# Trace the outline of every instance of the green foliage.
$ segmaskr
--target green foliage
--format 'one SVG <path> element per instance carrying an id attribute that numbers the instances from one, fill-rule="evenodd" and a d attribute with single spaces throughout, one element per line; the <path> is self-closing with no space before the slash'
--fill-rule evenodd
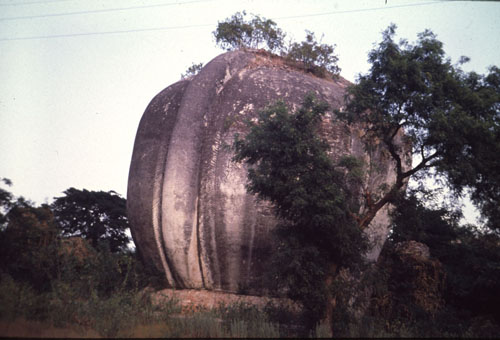
<path id="1" fill-rule="evenodd" d="M 94 292 L 84 299 L 69 285 L 60 282 L 55 288 L 50 297 L 50 303 L 48 309 L 48 319 L 56 326 L 63 326 L 74 324 L 94 329 L 104 336 L 111 337 L 115 337 L 119 334 L 126 333 L 125 330 L 130 329 L 141 323 L 164 320 L 169 315 L 180 310 L 178 308 L 174 308 L 170 305 L 158 306 L 153 305 L 147 296 L 144 292 L 130 291 L 126 291 L 116 292 L 110 296 L 103 298 Z"/>
<path id="2" fill-rule="evenodd" d="M 279 338 L 281 334 L 277 325 L 268 321 L 266 315 L 254 307 L 240 304 L 227 306 L 223 305 L 213 309 L 204 309 L 193 314 L 182 318 L 169 319 L 166 323 L 166 331 L 162 336 L 169 337 L 219 338 L 225 337 L 234 338 Z"/>
<path id="3" fill-rule="evenodd" d="M 203 65 L 203 63 L 199 63 L 197 64 L 193 63 L 186 71 L 185 73 L 181 74 L 181 79 L 184 79 L 189 78 L 195 75 L 202 69 Z"/>
<path id="4" fill-rule="evenodd" d="M 0 188 L 0 229 L 4 228 L 7 220 L 5 215 L 8 210 L 12 205 L 13 201 L 13 194 L 8 191 L 2 188 Z M 9 179 L 5 178 L 0 178 L 0 181 L 7 185 L 11 187 L 12 183 Z"/>
<path id="5" fill-rule="evenodd" d="M 500 273 L 500 239 L 497 234 L 480 232 L 472 225 L 459 226 L 459 216 L 454 212 L 444 208 L 434 209 L 426 207 L 413 193 L 396 200 L 396 209 L 393 214 L 393 232 L 382 256 L 389 259 L 381 273 L 389 273 L 392 278 L 380 279 L 380 282 L 388 281 L 388 289 L 394 297 L 400 301 L 400 307 L 418 314 L 414 307 L 402 293 L 413 282 L 405 278 L 407 269 L 392 254 L 393 244 L 403 241 L 414 240 L 428 245 L 432 257 L 438 260 L 444 267 L 446 278 L 442 293 L 445 303 L 442 309 L 432 318 L 425 316 L 413 317 L 413 321 L 406 315 L 392 315 L 393 320 L 398 320 L 408 325 L 415 321 L 415 332 L 418 328 L 418 319 L 431 323 L 426 327 L 430 330 L 421 336 L 434 336 L 447 333 L 456 336 L 491 336 L 499 331 L 500 315 L 497 307 L 500 302 L 498 296 Z M 397 279 L 398 272 L 403 277 Z M 382 292 L 378 296 L 385 296 Z M 383 316 L 388 320 L 388 315 Z"/>
<path id="6" fill-rule="evenodd" d="M 423 204 L 424 200 L 417 197 L 417 192 L 409 190 L 406 195 L 402 194 L 395 202 L 397 208 L 392 213 L 392 232 L 390 236 L 390 240 L 395 243 L 413 240 L 426 244 L 433 252 L 433 256 L 441 257 L 440 250 L 456 241 L 460 234 L 466 232 L 459 225 L 459 221 L 461 217 L 461 213 L 457 211 L 451 211 L 443 207 L 432 209 L 427 207 Z M 426 200 L 430 200 L 431 197 L 425 196 Z"/>
<path id="7" fill-rule="evenodd" d="M 231 17 L 222 22 L 219 22 L 217 28 L 213 33 L 218 46 L 228 51 L 245 48 L 255 49 L 264 48 L 272 53 L 279 54 L 286 57 L 288 63 L 298 68 L 315 75 L 324 78 L 328 75 L 335 76 L 340 73 L 340 69 L 337 64 L 338 58 L 335 54 L 335 45 L 322 44 L 316 40 L 314 33 L 306 30 L 306 40 L 299 43 L 292 41 L 287 49 L 284 45 L 285 33 L 278 27 L 274 21 L 260 17 L 256 15 L 251 15 L 251 20 L 245 21 L 246 11 L 236 13 Z"/>
<path id="8" fill-rule="evenodd" d="M 328 250 L 326 261 L 333 260 L 336 264 L 345 265 L 357 262 L 363 249 L 362 235 L 350 214 L 350 196 L 344 185 L 345 174 L 333 162 L 327 153 L 329 146 L 327 142 L 320 138 L 316 132 L 322 117 L 327 109 L 326 103 L 317 103 L 310 94 L 305 99 L 301 108 L 291 115 L 283 102 L 279 102 L 260 112 L 256 123 L 249 122 L 250 131 L 243 141 L 237 135 L 234 143 L 235 153 L 234 160 L 249 165 L 248 174 L 249 181 L 248 190 L 259 198 L 268 200 L 273 204 L 277 216 L 285 221 L 285 225 L 290 226 L 290 231 L 300 233 L 320 249 Z"/>
<path id="9" fill-rule="evenodd" d="M 0 265 L 1 271 L 8 273 L 17 280 L 28 282 L 32 284 L 41 290 L 45 290 L 49 287 L 50 279 L 54 277 L 56 268 L 54 259 L 57 254 L 57 231 L 52 213 L 46 204 L 37 208 L 25 205 L 15 205 L 9 211 L 6 217 L 8 221 L 7 227 L 0 234 L 0 253 L 2 260 Z"/>
<path id="10" fill-rule="evenodd" d="M 114 192 L 79 190 L 74 188 L 70 188 L 64 191 L 65 196 L 56 198 L 51 205 L 57 223 L 63 236 L 78 236 L 90 241 L 93 247 L 96 249 L 101 241 L 107 242 L 112 252 L 125 250 L 130 240 L 126 233 L 129 224 L 126 213 L 126 200 Z"/>
<path id="11" fill-rule="evenodd" d="M 52 261 L 43 268 L 35 266 L 41 260 L 34 257 L 15 262 L 15 266 L 4 267 L 0 277 L 0 319 L 5 320 L 13 320 L 20 317 L 30 320 L 47 321 L 58 327 L 72 325 L 97 330 L 101 335 L 114 337 L 122 331 L 140 323 L 155 322 L 178 310 L 169 304 L 161 306 L 153 306 L 142 289 L 151 283 L 151 278 L 138 260 L 136 254 L 124 253 L 113 253 L 106 247 L 102 245 L 97 249 L 89 246 L 86 252 L 68 254 L 62 243 L 58 243 L 57 251 L 52 254 Z M 32 274 L 34 271 L 35 279 L 22 276 L 14 279 L 13 275 L 18 274 L 19 262 Z M 49 267 L 54 271 L 52 276 L 45 275 Z M 43 282 L 35 278 L 45 274 Z M 16 253 L 22 254 L 24 249 Z M 81 258 L 82 253 L 86 256 Z"/>
<path id="12" fill-rule="evenodd" d="M 217 44 L 222 48 L 229 51 L 241 48 L 250 48 L 257 49 L 266 46 L 269 51 L 278 51 L 283 48 L 284 34 L 281 29 L 277 28 L 276 23 L 270 19 L 262 18 L 257 15 L 251 15 L 251 20 L 245 21 L 246 11 L 235 13 L 232 17 L 218 23 L 217 28 L 213 33 Z"/>
<path id="13" fill-rule="evenodd" d="M 86 252 L 80 253 L 81 255 L 69 254 L 71 255 L 61 254 L 58 259 L 58 281 L 70 284 L 74 289 L 78 290 L 80 295 L 90 296 L 93 291 L 97 292 L 100 297 L 108 297 L 118 291 L 127 291 L 141 288 L 149 284 L 155 277 L 148 274 L 139 259 L 137 253 L 113 253 L 106 244 L 102 244 L 96 249 L 88 245 Z"/>
<path id="14" fill-rule="evenodd" d="M 367 128 L 367 144 L 375 137 L 382 141 L 387 150 L 395 161 L 398 179 L 389 194 L 393 199 L 398 190 L 404 186 L 404 179 L 414 175 L 439 174 L 444 176 L 456 193 L 460 194 L 467 188 L 471 189 L 473 200 L 482 210 L 484 216 L 489 218 L 489 226 L 494 229 L 498 225 L 500 189 L 500 178 L 497 171 L 500 167 L 500 160 L 496 156 L 500 151 L 500 121 L 499 117 L 500 87 L 500 73 L 498 67 L 491 67 L 489 75 L 483 76 L 473 73 L 466 73 L 446 59 L 442 44 L 431 31 L 421 32 L 415 45 L 402 40 L 399 44 L 394 41 L 396 26 L 392 24 L 383 34 L 382 42 L 368 54 L 371 65 L 370 73 L 360 76 L 356 84 L 349 88 L 346 111 L 336 113 L 340 118 L 350 123 L 359 123 Z M 409 146 L 416 165 L 411 169 L 406 169 L 403 163 L 403 155 Z M 402 142 L 399 137 L 403 130 L 405 136 Z"/>
<path id="15" fill-rule="evenodd" d="M 104 334 L 113 336 L 120 327 L 132 325 L 133 311 L 141 310 L 142 316 L 146 312 L 142 305 L 132 298 L 139 290 L 154 282 L 154 278 L 141 264 L 136 253 L 124 252 L 112 252 L 108 242 L 98 242 L 96 249 L 87 244 L 86 240 L 76 236 L 60 239 L 60 231 L 49 206 L 36 207 L 22 198 L 15 200 L 11 195 L 8 204 L 9 209 L 5 216 L 6 226 L 0 230 L 0 299 L 0 318 L 12 320 L 19 317 L 31 320 L 51 320 L 54 324 L 79 323 L 85 326 L 90 325 Z"/>
<path id="16" fill-rule="evenodd" d="M 15 201 L 13 195 L 10 199 L 12 205 L 6 216 L 7 226 L 0 231 L 1 268 L 0 273 L 0 320 L 12 323 L 20 319 L 38 321 L 49 327 L 70 327 L 74 334 L 85 334 L 89 328 L 106 337 L 123 337 L 151 335 L 174 337 L 186 336 L 209 337 L 236 337 L 249 336 L 280 337 L 278 325 L 270 322 L 265 313 L 251 306 L 228 306 L 209 311 L 205 310 L 190 316 L 180 316 L 181 308 L 174 300 L 153 304 L 149 296 L 150 289 L 144 288 L 162 284 L 161 280 L 148 271 L 139 260 L 138 255 L 129 251 L 113 252 L 107 242 L 99 242 L 95 248 L 90 245 L 91 241 L 77 236 L 60 238 L 49 206 L 34 207 L 24 200 Z"/>
<path id="17" fill-rule="evenodd" d="M 316 41 L 314 33 L 306 30 L 306 40 L 301 42 L 300 44 L 296 42 L 291 44 L 288 50 L 286 57 L 289 59 L 300 63 L 299 65 L 304 68 L 306 72 L 312 73 L 320 77 L 324 77 L 329 73 L 332 75 L 337 75 L 340 73 L 340 69 L 337 64 L 338 58 L 334 53 L 335 45 L 322 44 Z"/>
<path id="18" fill-rule="evenodd" d="M 491 66 L 487 75 L 479 75 L 473 72 L 467 73 L 457 70 L 456 77 L 461 85 L 454 90 L 451 95 L 457 101 L 448 116 L 438 115 L 433 124 L 432 128 L 440 133 L 431 141 L 438 145 L 437 149 L 442 153 L 442 159 L 437 166 L 440 172 L 445 173 L 452 187 L 460 194 L 465 187 L 470 189 L 472 200 L 482 213 L 487 227 L 494 229 L 500 229 L 500 175 L 498 170 L 500 166 L 500 161 L 497 156 L 500 152 L 500 69 L 495 66 Z"/>
<path id="19" fill-rule="evenodd" d="M 323 103 L 317 103 L 310 94 L 305 99 L 301 108 L 290 115 L 284 102 L 279 102 L 260 112 L 256 123 L 248 122 L 250 130 L 244 140 L 236 136 L 234 144 L 235 154 L 234 160 L 248 164 L 248 191 L 270 202 L 273 206 L 277 217 L 282 221 L 276 229 L 279 246 L 273 259 L 275 271 L 272 278 L 280 290 L 287 289 L 289 297 L 301 301 L 311 317 L 310 326 L 312 326 L 323 316 L 327 291 L 325 280 L 328 275 L 332 275 L 332 263 L 341 266 L 353 267 L 362 262 L 362 255 L 366 247 L 366 240 L 350 213 L 353 201 L 346 186 L 345 164 L 336 166 L 328 155 L 329 144 L 316 134 L 320 122 L 328 107 Z"/>
<path id="20" fill-rule="evenodd" d="M 0 318 L 3 320 L 12 321 L 19 317 L 24 317 L 28 319 L 39 319 L 46 316 L 46 295 L 36 291 L 30 284 L 13 279 L 10 275 L 6 274 L 0 275 Z"/>

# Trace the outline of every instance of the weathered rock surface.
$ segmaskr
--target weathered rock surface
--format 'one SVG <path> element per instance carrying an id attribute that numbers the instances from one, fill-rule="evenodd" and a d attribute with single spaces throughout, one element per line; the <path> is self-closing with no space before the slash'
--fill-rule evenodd
<path id="1" fill-rule="evenodd" d="M 444 305 L 444 295 L 446 284 L 446 271 L 441 262 L 431 256 L 428 245 L 412 240 L 398 243 L 385 249 L 384 254 L 378 262 L 382 275 L 379 283 L 381 287 L 386 286 L 386 290 L 381 289 L 372 296 L 372 308 L 382 317 L 386 319 L 404 316 L 411 319 L 417 311 L 435 315 Z"/>
<path id="2" fill-rule="evenodd" d="M 186 314 L 204 309 L 212 309 L 227 306 L 247 305 L 255 307 L 263 311 L 267 307 L 272 306 L 281 310 L 287 310 L 292 312 L 299 313 L 302 309 L 301 305 L 289 299 L 283 298 L 277 298 L 243 295 L 218 291 L 187 289 L 178 290 L 172 289 L 162 289 L 164 290 L 150 292 L 150 296 L 154 304 L 161 304 L 172 300 L 178 302 L 181 308 L 181 313 Z"/>
<path id="3" fill-rule="evenodd" d="M 235 51 L 220 55 L 207 64 L 196 76 L 173 84 L 158 94 L 150 103 L 143 116 L 138 129 L 130 168 L 128 190 L 128 212 L 134 240 L 143 257 L 164 273 L 171 285 L 177 288 L 201 288 L 236 292 L 244 288 L 258 294 L 266 291 L 261 282 L 261 276 L 272 254 L 275 242 L 269 233 L 277 223 L 267 202 L 260 202 L 246 192 L 246 167 L 232 162 L 231 146 L 235 133 L 245 134 L 244 120 L 256 117 L 258 111 L 281 98 L 292 108 L 299 107 L 305 95 L 312 91 L 320 99 L 328 102 L 333 110 L 342 108 L 345 89 L 349 83 L 341 78 L 332 81 L 318 78 L 287 66 L 280 58 L 256 51 Z M 368 164 L 363 187 L 356 189 L 357 193 L 378 191 L 383 184 L 393 183 L 395 179 L 394 167 L 389 156 L 380 151 L 375 141 L 371 152 L 365 152 L 361 140 L 362 130 L 333 123 L 328 116 L 323 123 L 322 132 L 331 144 L 332 158 L 350 154 L 363 159 Z M 389 220 L 387 207 L 379 212 L 366 231 L 374 244 L 367 257 L 376 261 L 388 232 Z"/>

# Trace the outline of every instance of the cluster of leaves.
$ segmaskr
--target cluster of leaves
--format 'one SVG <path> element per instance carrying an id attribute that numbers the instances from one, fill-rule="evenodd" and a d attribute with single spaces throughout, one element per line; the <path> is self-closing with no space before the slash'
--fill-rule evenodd
<path id="1" fill-rule="evenodd" d="M 202 69 L 203 65 L 203 63 L 199 63 L 197 64 L 193 63 L 186 71 L 185 73 L 181 74 L 181 79 L 186 79 L 191 77 L 195 75 Z"/>
<path id="2" fill-rule="evenodd" d="M 306 31 L 306 40 L 299 43 L 295 42 L 291 44 L 286 55 L 287 58 L 295 62 L 299 62 L 306 71 L 321 77 L 326 77 L 327 74 L 331 74 L 335 75 L 340 73 L 340 69 L 337 64 L 338 58 L 334 53 L 334 46 L 331 45 L 318 43 L 313 32 Z"/>
<path id="3" fill-rule="evenodd" d="M 127 249 L 129 240 L 126 234 L 128 226 L 125 207 L 125 200 L 113 192 L 95 192 L 71 188 L 65 191 L 65 196 L 57 198 L 51 206 L 45 204 L 38 207 L 21 198 L 15 199 L 11 193 L 3 189 L 5 199 L 2 203 L 2 209 L 6 212 L 4 216 L 5 221 L 0 230 L 0 274 L 9 276 L 18 281 L 27 283 L 39 291 L 49 291 L 56 281 L 72 282 L 77 290 L 76 282 L 84 282 L 79 291 L 87 291 L 92 287 L 105 295 L 119 287 L 127 287 L 134 282 L 145 282 L 147 274 L 136 254 Z"/>
<path id="4" fill-rule="evenodd" d="M 383 34 L 382 42 L 369 53 L 369 60 L 372 65 L 369 73 L 360 77 L 348 90 L 345 110 L 335 112 L 342 122 L 361 125 L 366 131 L 364 138 L 367 152 L 373 149 L 373 140 L 378 140 L 395 164 L 396 180 L 392 185 L 377 192 L 364 192 L 365 201 L 360 211 L 346 187 L 347 179 L 327 155 L 328 145 L 317 136 L 315 129 L 326 107 L 314 103 L 311 98 L 306 99 L 302 108 L 295 113 L 289 114 L 284 103 L 279 103 L 260 113 L 257 124 L 250 124 L 250 131 L 244 140 L 237 139 L 235 143 L 236 161 L 248 163 L 248 191 L 271 202 L 282 222 L 277 231 L 281 246 L 276 257 L 280 274 L 280 282 L 295 290 L 289 295 L 297 299 L 317 301 L 318 296 L 328 294 L 321 282 L 330 274 L 328 266 L 334 264 L 343 266 L 357 262 L 363 251 L 362 230 L 369 225 L 379 210 L 391 202 L 396 202 L 410 177 L 422 180 L 427 175 L 442 175 L 458 196 L 469 189 L 473 200 L 488 220 L 486 226 L 493 230 L 499 228 L 500 186 L 498 171 L 500 164 L 497 155 L 500 150 L 499 133 L 500 73 L 498 67 L 491 67 L 487 76 L 464 72 L 446 58 L 441 43 L 432 32 L 426 31 L 418 35 L 418 41 L 414 44 L 394 41 L 396 27 L 392 24 Z M 490 293 L 497 276 L 495 254 L 498 243 L 496 236 L 465 236 L 458 247 L 447 238 L 459 235 L 455 229 L 458 214 L 451 215 L 443 210 L 427 211 L 420 205 L 414 205 L 414 210 L 405 211 L 403 219 L 396 223 L 407 223 L 407 230 L 421 230 L 411 237 L 418 240 L 427 239 L 431 247 L 448 254 L 453 249 L 460 249 L 461 253 L 453 256 L 467 262 L 463 254 L 475 258 L 488 257 L 493 268 L 477 270 L 478 262 L 467 269 L 481 279 L 460 290 L 453 290 L 471 298 L 480 291 Z M 465 272 L 458 273 L 458 263 L 453 265 L 450 259 L 438 257 L 447 266 L 452 282 L 458 282 Z M 303 54 L 314 53 L 314 39 L 311 34 L 305 44 L 293 46 Z M 477 254 L 476 247 L 482 244 L 493 251 Z M 432 229 L 422 228 L 422 220 L 433 225 Z M 418 218 L 410 218 L 412 214 L 423 215 Z M 449 299 L 461 300 L 458 295 Z M 413 157 L 413 166 L 407 161 Z M 316 295 L 310 294 L 312 286 Z"/>
<path id="5" fill-rule="evenodd" d="M 26 204 L 12 206 L 6 217 L 8 221 L 7 225 L 0 233 L 0 255 L 2 259 L 0 272 L 6 272 L 16 279 L 22 281 L 28 282 L 42 289 L 47 289 L 50 285 L 50 280 L 55 277 L 55 270 L 57 265 L 54 259 L 57 258 L 57 232 L 52 213 L 46 205 L 39 207 L 33 207 Z"/>
<path id="6" fill-rule="evenodd" d="M 396 324 L 405 324 L 415 337 L 440 336 L 447 334 L 456 337 L 470 336 L 491 337 L 499 333 L 500 314 L 497 307 L 500 302 L 498 296 L 500 272 L 500 252 L 498 247 L 500 239 L 497 234 L 489 232 L 481 232 L 473 225 L 459 225 L 460 214 L 446 208 L 430 208 L 424 205 L 414 191 L 409 193 L 398 197 L 393 215 L 392 233 L 384 249 L 377 283 L 379 291 L 376 291 L 372 305 L 379 307 L 370 311 L 371 317 L 386 320 L 386 331 L 394 332 Z M 443 300 L 441 308 L 431 315 L 415 303 L 413 296 L 407 295 L 415 286 L 415 281 L 408 278 L 417 267 L 431 266 L 437 260 L 445 276 L 444 285 L 440 285 L 440 293 Z M 412 240 L 428 245 L 432 261 L 425 260 L 418 264 L 402 261 L 394 252 L 395 244 Z M 437 277 L 429 277 L 426 282 L 432 285 L 439 282 L 433 282 Z M 380 308 L 380 299 L 383 305 L 394 304 L 394 308 Z"/>
<path id="7" fill-rule="evenodd" d="M 125 251 L 130 240 L 125 231 L 129 228 L 129 224 L 126 213 L 126 200 L 114 192 L 79 190 L 74 188 L 70 188 L 64 191 L 65 196 L 59 197 L 51 204 L 51 208 L 55 216 L 55 221 L 63 237 L 78 236 L 90 241 L 93 247 L 97 247 L 100 241 L 105 241 L 109 246 L 112 252 Z"/>
<path id="8" fill-rule="evenodd" d="M 498 225 L 500 190 L 500 179 L 497 171 L 500 167 L 500 160 L 494 156 L 500 152 L 500 121 L 499 117 L 500 87 L 500 70 L 493 66 L 487 76 L 481 76 L 475 73 L 465 73 L 446 58 L 441 42 L 428 30 L 418 35 L 418 41 L 413 45 L 404 40 L 399 43 L 394 42 L 396 26 L 392 24 L 383 34 L 382 42 L 368 54 L 371 65 L 370 73 L 360 76 L 356 84 L 351 86 L 346 97 L 346 110 L 336 112 L 339 117 L 349 123 L 361 124 L 367 128 L 367 145 L 374 138 L 380 139 L 396 164 L 397 179 L 395 184 L 380 201 L 371 207 L 374 212 L 396 196 L 410 176 L 422 178 L 425 174 L 438 174 L 444 176 L 457 194 L 463 193 L 464 189 L 471 189 L 473 201 L 482 209 L 484 216 L 489 218 L 489 226 L 495 229 Z M 404 155 L 410 147 L 415 166 L 411 167 L 404 163 Z M 404 141 L 400 137 L 404 132 Z"/>
<path id="9" fill-rule="evenodd" d="M 483 315 L 491 317 L 500 323 L 500 314 L 497 307 L 500 302 L 497 292 L 500 288 L 500 238 L 497 233 L 492 232 L 480 231 L 473 225 L 459 226 L 459 215 L 444 208 L 436 209 L 426 208 L 414 195 L 410 195 L 406 198 L 400 199 L 394 216 L 392 242 L 398 242 L 412 239 L 428 245 L 432 256 L 438 259 L 445 267 L 447 275 L 446 299 L 449 306 L 460 311 L 467 311 L 476 315 Z"/>
<path id="10" fill-rule="evenodd" d="M 5 222 L 6 222 L 6 218 L 5 214 L 8 209 L 9 208 L 13 198 L 11 193 L 3 188 L 0 188 L 0 227 L 3 227 Z M 5 178 L 1 178 L 0 181 L 7 185 L 12 185 L 12 183 L 9 179 Z"/>
<path id="11" fill-rule="evenodd" d="M 306 41 L 290 43 L 288 47 L 285 46 L 285 34 L 281 29 L 277 27 L 275 22 L 252 14 L 251 20 L 245 21 L 246 11 L 242 13 L 238 12 L 231 17 L 222 22 L 218 23 L 217 29 L 213 32 L 217 45 L 226 50 L 232 50 L 246 48 L 256 49 L 261 48 L 265 48 L 269 51 L 284 56 L 288 62 L 306 71 L 323 78 L 329 75 L 334 76 L 339 74 L 340 70 L 337 64 L 338 58 L 335 54 L 335 45 L 322 44 L 316 40 L 314 33 L 306 30 Z"/>
<path id="12" fill-rule="evenodd" d="M 457 70 L 455 76 L 461 86 L 457 86 L 450 95 L 457 101 L 447 112 L 437 116 L 430 130 L 434 132 L 433 141 L 436 145 L 436 150 L 442 154 L 437 167 L 440 172 L 445 173 L 451 187 L 458 193 L 462 193 L 464 188 L 470 189 L 471 199 L 482 213 L 487 227 L 491 229 L 500 229 L 500 175 L 498 170 L 500 166 L 500 160 L 494 156 L 500 153 L 500 67 L 491 66 L 487 75 L 480 75 L 474 72 L 468 73 Z"/>
<path id="13" fill-rule="evenodd" d="M 259 17 L 258 15 L 251 15 L 252 19 L 245 21 L 246 11 L 236 13 L 231 17 L 222 22 L 218 23 L 217 28 L 213 33 L 217 44 L 222 48 L 229 51 L 234 49 L 247 48 L 257 49 L 265 47 L 272 52 L 276 52 L 282 50 L 284 45 L 284 40 L 285 34 L 277 27 L 275 22 L 269 19 Z"/>
<path id="14" fill-rule="evenodd" d="M 162 285 L 162 278 L 143 265 L 137 254 L 127 248 L 128 238 L 125 233 L 128 226 L 125 213 L 125 200 L 113 192 L 96 192 L 71 188 L 64 192 L 65 196 L 57 198 L 52 205 L 37 206 L 21 197 L 16 199 L 7 189 L 2 189 L 0 207 L 2 214 L 2 222 L 0 230 L 0 285 L 3 290 L 0 295 L 0 318 L 6 319 L 22 316 L 29 319 L 50 320 L 61 327 L 65 322 L 84 323 L 91 322 L 92 326 L 103 334 L 111 336 L 115 335 L 119 328 L 137 321 L 124 318 L 124 312 L 141 317 L 146 314 L 144 308 L 151 308 L 150 304 L 136 298 L 138 292 L 148 285 Z M 10 185 L 8 180 L 3 182 Z"/>
<path id="15" fill-rule="evenodd" d="M 235 155 L 234 160 L 248 164 L 249 191 L 261 199 L 268 200 L 274 208 L 276 216 L 282 220 L 276 231 L 280 243 L 274 258 L 278 284 L 289 291 L 289 296 L 302 302 L 317 322 L 324 312 L 326 291 L 325 281 L 328 275 L 333 275 L 336 269 L 331 267 L 333 263 L 340 266 L 353 267 L 362 262 L 362 255 L 366 249 L 366 240 L 350 213 L 352 200 L 346 186 L 346 176 L 340 164 L 334 164 L 327 152 L 329 148 L 328 143 L 318 136 L 317 131 L 320 122 L 328 107 L 325 103 L 317 103 L 310 94 L 305 99 L 301 108 L 291 114 L 283 102 L 279 102 L 260 112 L 257 121 L 248 123 L 250 130 L 244 139 L 240 139 L 237 135 L 234 143 Z"/>

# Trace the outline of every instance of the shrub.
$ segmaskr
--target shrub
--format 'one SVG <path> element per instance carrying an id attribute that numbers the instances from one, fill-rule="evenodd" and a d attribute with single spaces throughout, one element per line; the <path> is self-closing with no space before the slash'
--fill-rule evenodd
<path id="1" fill-rule="evenodd" d="M 334 53 L 335 49 L 335 45 L 322 44 L 316 41 L 314 33 L 306 30 L 306 40 L 299 43 L 292 43 L 289 48 L 286 57 L 289 60 L 298 64 L 298 66 L 306 71 L 323 78 L 329 74 L 333 76 L 340 74 L 340 69 L 337 64 L 338 58 Z"/>
<path id="2" fill-rule="evenodd" d="M 218 23 L 217 29 L 213 32 L 217 45 L 226 50 L 233 50 L 241 48 L 250 48 L 257 49 L 266 46 L 269 51 L 279 51 L 283 48 L 284 34 L 281 29 L 277 28 L 276 23 L 270 19 L 262 18 L 256 15 L 251 15 L 251 20 L 245 21 L 246 11 L 235 13 L 232 17 Z"/>
<path id="3" fill-rule="evenodd" d="M 202 69 L 203 65 L 203 63 L 197 63 L 199 64 L 192 63 L 192 65 L 187 69 L 185 73 L 181 74 L 181 79 L 184 79 L 189 78 L 195 75 Z"/>

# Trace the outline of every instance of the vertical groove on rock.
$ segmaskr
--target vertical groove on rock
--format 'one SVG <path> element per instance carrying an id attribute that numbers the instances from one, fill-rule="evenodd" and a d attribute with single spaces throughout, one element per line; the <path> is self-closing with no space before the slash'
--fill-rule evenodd
<path id="1" fill-rule="evenodd" d="M 165 176 L 165 166 L 166 154 L 168 151 L 160 153 L 157 169 L 161 169 L 160 174 L 160 180 L 155 182 L 153 192 L 153 226 L 156 243 L 157 241 L 158 250 L 167 278 L 171 283 L 174 288 L 184 288 L 185 286 L 181 276 L 177 272 L 168 257 L 166 256 L 167 252 L 163 237 L 162 212 L 163 195 L 162 192 L 163 183 Z"/>
<path id="2" fill-rule="evenodd" d="M 155 174 L 155 181 L 153 189 L 153 197 L 152 204 L 153 202 L 152 213 L 152 221 L 154 236 L 159 256 L 169 284 L 176 288 L 176 284 L 166 258 L 165 253 L 164 245 L 162 241 L 161 224 L 161 194 L 159 194 L 159 187 L 158 182 L 163 182 L 163 175 L 158 181 Z"/>
<path id="3" fill-rule="evenodd" d="M 205 275 L 203 269 L 201 255 L 202 257 L 202 251 L 200 233 L 200 221 L 201 217 L 200 215 L 201 209 L 200 205 L 201 189 L 201 180 L 202 176 L 201 172 L 202 168 L 200 165 L 199 169 L 198 180 L 198 195 L 196 217 L 196 234 L 197 250 L 199 270 L 201 275 L 202 285 L 202 286 L 205 290 L 207 287 L 205 280 Z"/>
<path id="4" fill-rule="evenodd" d="M 250 230 L 248 252 L 246 272 L 244 276 L 243 276 L 246 282 L 251 282 L 251 272 L 253 260 L 253 254 L 255 237 L 256 229 L 256 219 L 254 210 L 255 203 L 252 196 L 249 195 L 245 197 L 245 220 L 249 220 L 248 227 Z M 254 212 L 250 214 L 249 212 Z"/>

